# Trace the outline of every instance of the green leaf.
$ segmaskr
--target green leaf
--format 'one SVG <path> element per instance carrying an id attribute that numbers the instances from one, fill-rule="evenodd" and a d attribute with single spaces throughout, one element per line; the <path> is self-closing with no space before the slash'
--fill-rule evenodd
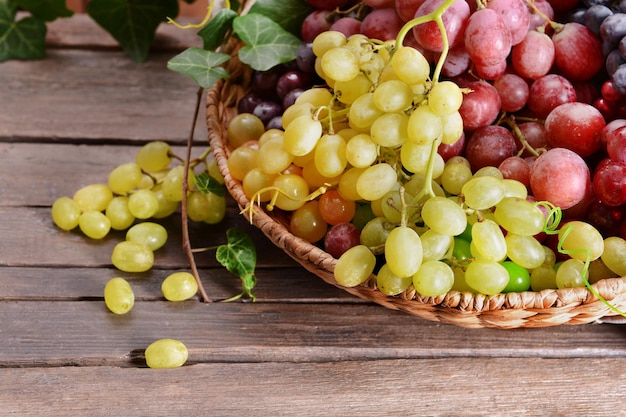
<path id="1" fill-rule="evenodd" d="M 169 16 L 176 16 L 178 12 L 178 2 L 174 0 L 91 0 L 87 6 L 87 12 L 92 18 L 97 23 L 112 35 L 134 62 L 142 62 L 146 60 L 158 25 Z"/>
<path id="2" fill-rule="evenodd" d="M 256 0 L 248 13 L 257 13 L 268 17 L 289 32 L 296 36 L 301 37 L 301 28 L 303 20 L 314 10 L 305 0 Z"/>
<path id="3" fill-rule="evenodd" d="M 228 244 L 218 246 L 216 253 L 216 258 L 228 271 L 245 280 L 246 285 L 250 285 L 250 275 L 253 275 L 256 267 L 256 252 L 254 243 L 248 234 L 235 228 L 231 228 L 226 231 Z"/>
<path id="4" fill-rule="evenodd" d="M 220 79 L 229 77 L 227 70 L 219 66 L 230 59 L 230 55 L 206 50 L 199 48 L 193 47 L 185 50 L 168 61 L 167 68 L 171 70 L 188 76 L 195 80 L 198 85 L 206 89 L 210 88 Z"/>
<path id="5" fill-rule="evenodd" d="M 218 181 L 213 177 L 206 172 L 202 172 L 201 174 L 195 176 L 195 182 L 198 188 L 201 192 L 205 194 L 212 193 L 222 197 L 226 196 L 225 186 Z"/>
<path id="6" fill-rule="evenodd" d="M 242 62 L 248 65 L 255 70 L 261 71 L 265 71 L 279 64 L 291 61 L 296 58 L 298 48 L 302 42 L 299 38 L 286 31 L 279 25 L 267 17 L 257 14 L 249 14 L 236 17 L 233 22 L 233 29 L 246 45 L 239 50 L 239 57 Z"/>
<path id="7" fill-rule="evenodd" d="M 58 18 L 73 16 L 73 12 L 66 7 L 65 0 L 13 0 L 16 4 L 31 13 L 36 18 L 46 21 L 52 21 Z"/>
<path id="8" fill-rule="evenodd" d="M 196 33 L 203 39 L 203 48 L 209 50 L 214 50 L 222 44 L 227 34 L 232 28 L 232 23 L 237 14 L 235 11 L 228 9 L 220 9 L 208 23 L 200 30 Z"/>
<path id="9" fill-rule="evenodd" d="M 16 5 L 6 0 L 0 0 L 0 62 L 12 59 L 44 59 L 46 52 L 45 38 L 47 29 L 45 23 L 41 20 L 32 16 L 24 18 L 16 22 L 15 19 L 17 11 Z"/>

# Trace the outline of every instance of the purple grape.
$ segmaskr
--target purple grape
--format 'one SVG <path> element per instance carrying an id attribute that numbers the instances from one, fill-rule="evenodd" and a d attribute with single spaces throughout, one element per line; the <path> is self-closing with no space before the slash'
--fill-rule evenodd
<path id="1" fill-rule="evenodd" d="M 276 86 L 276 93 L 279 98 L 284 98 L 287 93 L 294 89 L 305 89 L 309 87 L 311 79 L 310 75 L 297 71 L 289 71 L 280 76 L 277 81 Z"/>
<path id="2" fill-rule="evenodd" d="M 264 125 L 267 125 L 271 119 L 282 114 L 282 106 L 274 101 L 263 101 L 257 105 L 254 109 L 252 113 L 258 117 L 263 121 Z"/>
<path id="3" fill-rule="evenodd" d="M 346 251 L 352 247 L 360 244 L 360 231 L 353 223 L 338 223 L 330 228 L 325 236 L 324 243 L 325 250 L 334 257 L 338 258 Z"/>
<path id="4" fill-rule="evenodd" d="M 602 5 L 595 5 L 586 10 L 584 16 L 584 20 L 583 24 L 591 31 L 596 35 L 600 36 L 600 27 L 603 21 L 609 16 L 613 14 L 612 10 L 606 6 Z"/>
<path id="5" fill-rule="evenodd" d="M 315 73 L 315 61 L 316 57 L 312 49 L 312 43 L 304 43 L 297 49 L 296 62 L 297 66 L 299 70 L 305 73 Z"/>

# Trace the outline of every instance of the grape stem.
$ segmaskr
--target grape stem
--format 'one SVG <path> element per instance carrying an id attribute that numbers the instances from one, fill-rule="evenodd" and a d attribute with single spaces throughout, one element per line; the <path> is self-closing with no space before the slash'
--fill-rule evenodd
<path id="1" fill-rule="evenodd" d="M 540 154 L 540 150 L 533 148 L 528 142 L 524 134 L 516 123 L 515 116 L 510 115 L 502 119 L 507 125 L 511 128 L 513 133 L 523 146 L 521 150 L 518 152 L 517 156 L 521 156 L 525 149 L 537 158 Z"/>
<path id="2" fill-rule="evenodd" d="M 194 24 L 190 23 L 185 25 L 178 24 L 173 18 L 167 17 L 167 23 L 172 24 L 178 28 L 183 29 L 201 28 L 205 26 L 213 15 L 213 11 L 216 1 L 214 0 L 210 0 L 207 7 L 207 11 L 203 19 L 200 23 Z M 224 8 L 230 9 L 230 0 L 224 0 Z"/>

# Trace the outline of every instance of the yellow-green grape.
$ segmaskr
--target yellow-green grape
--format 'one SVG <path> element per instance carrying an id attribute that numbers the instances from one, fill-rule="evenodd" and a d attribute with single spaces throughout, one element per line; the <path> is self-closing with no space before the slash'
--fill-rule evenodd
<path id="1" fill-rule="evenodd" d="M 313 52 L 317 57 L 321 57 L 329 50 L 333 48 L 342 46 L 347 43 L 347 39 L 345 35 L 341 32 L 337 31 L 324 31 L 315 37 L 312 43 L 312 48 Z"/>
<path id="2" fill-rule="evenodd" d="M 283 210 L 294 211 L 303 205 L 307 200 L 309 193 L 309 187 L 306 181 L 301 176 L 294 174 L 285 174 L 277 177 L 272 185 L 282 191 L 282 192 L 277 195 L 275 206 Z"/>
<path id="3" fill-rule="evenodd" d="M 395 275 L 404 277 L 413 276 L 418 270 L 422 263 L 423 252 L 421 240 L 416 231 L 408 227 L 400 226 L 393 229 L 389 234 L 385 243 L 385 259 L 388 266 Z"/>
<path id="4" fill-rule="evenodd" d="M 258 168 L 254 168 L 247 173 L 243 179 L 242 186 L 244 192 L 248 199 L 252 199 L 254 197 L 254 202 L 266 202 L 270 200 L 272 195 L 272 191 L 266 191 L 257 195 L 257 192 L 272 185 L 277 176 L 278 175 L 268 174 L 262 171 Z"/>
<path id="5" fill-rule="evenodd" d="M 396 225 L 390 222 L 384 217 L 378 216 L 368 221 L 361 230 L 360 241 L 362 245 L 366 246 L 376 254 L 381 253 L 386 240 L 390 232 L 395 229 Z"/>
<path id="6" fill-rule="evenodd" d="M 348 116 L 350 127 L 359 131 L 367 131 L 376 119 L 380 117 L 383 113 L 374 103 L 374 93 L 368 93 L 361 96 L 354 101 L 350 107 Z"/>
<path id="7" fill-rule="evenodd" d="M 385 113 L 374 121 L 370 128 L 370 134 L 373 141 L 380 146 L 393 148 L 398 147 L 407 141 L 407 129 L 409 117 L 403 113 Z"/>
<path id="8" fill-rule="evenodd" d="M 332 102 L 333 96 L 329 89 L 324 87 L 314 87 L 306 90 L 296 98 L 295 105 L 307 103 L 311 105 L 311 109 L 323 106 L 327 106 Z M 288 125 L 285 122 L 284 126 Z M 313 112 L 309 113 L 312 114 Z"/>
<path id="9" fill-rule="evenodd" d="M 485 260 L 473 260 L 467 267 L 465 273 L 465 280 L 468 285 L 477 292 L 482 294 L 491 295 L 501 293 L 509 282 L 510 277 L 508 272 L 504 266 L 497 262 Z"/>
<path id="10" fill-rule="evenodd" d="M 284 147 L 289 153 L 295 156 L 302 156 L 312 152 L 315 148 L 323 133 L 322 125 L 320 121 L 315 119 L 310 115 L 303 115 L 297 117 L 285 127 L 284 138 Z"/>
<path id="11" fill-rule="evenodd" d="M 472 227 L 471 233 L 472 239 L 471 243 L 472 253 L 475 257 L 484 260 L 495 262 L 499 262 L 505 259 L 507 254 L 507 246 L 505 238 L 502 231 L 497 223 L 489 219 L 485 219 L 475 223 Z M 474 248 L 478 252 L 474 254 Z"/>
<path id="12" fill-rule="evenodd" d="M 74 200 L 68 197 L 60 197 L 53 203 L 51 211 L 52 219 L 56 226 L 63 230 L 69 231 L 78 226 L 81 212 L 80 208 Z"/>
<path id="13" fill-rule="evenodd" d="M 515 263 L 527 269 L 534 269 L 539 267 L 544 264 L 546 253 L 540 242 L 532 236 L 519 235 L 512 233 L 508 233 L 505 238 L 507 249 L 507 256 Z"/>
<path id="14" fill-rule="evenodd" d="M 106 217 L 110 220 L 111 228 L 115 230 L 125 230 L 131 226 L 135 220 L 135 216 L 130 211 L 128 205 L 128 196 L 116 196 L 111 201 L 107 207 L 105 213 Z"/>
<path id="15" fill-rule="evenodd" d="M 442 174 L 445 166 L 443 159 L 438 153 L 433 154 L 433 158 L 431 160 L 432 143 L 426 144 L 420 144 L 410 141 L 406 141 L 403 145 L 400 151 L 400 157 L 403 167 L 407 170 L 415 174 L 426 174 L 429 165 L 432 161 L 433 167 L 432 177 L 437 178 Z"/>
<path id="16" fill-rule="evenodd" d="M 599 258 L 602 254 L 604 250 L 604 239 L 598 230 L 593 226 L 588 223 L 581 221 L 569 221 L 561 226 L 558 236 L 562 249 L 566 251 L 572 258 L 580 260 L 584 262 L 588 259 L 592 261 Z"/>
<path id="17" fill-rule="evenodd" d="M 371 136 L 364 133 L 353 135 L 347 142 L 345 152 L 347 161 L 352 167 L 364 168 L 373 164 L 378 156 L 378 145 L 373 141 Z"/>
<path id="18" fill-rule="evenodd" d="M 511 233 L 527 236 L 532 236 L 538 234 L 544 229 L 545 217 L 542 211 L 537 206 L 525 199 L 514 197 L 504 197 L 495 207 L 494 217 L 497 223 Z"/>
<path id="19" fill-rule="evenodd" d="M 456 84 L 451 81 L 439 81 L 433 85 L 428 95 L 428 104 L 435 114 L 442 116 L 450 115 L 458 111 L 463 101 L 463 94 L 460 88 Z"/>
<path id="20" fill-rule="evenodd" d="M 516 197 L 522 199 L 526 199 L 528 196 L 528 189 L 524 184 L 519 181 L 512 179 L 503 179 L 502 182 L 505 188 L 505 197 Z"/>
<path id="21" fill-rule="evenodd" d="M 601 259 L 608 268 L 620 276 L 626 276 L 626 240 L 620 237 L 613 236 L 605 239 L 604 244 L 604 250 Z"/>
<path id="22" fill-rule="evenodd" d="M 322 176 L 329 177 L 334 177 L 340 175 L 345 169 L 347 165 L 346 152 L 346 142 L 342 136 L 338 134 L 324 134 L 320 139 L 315 149 L 314 159 L 317 170 Z"/>
<path id="23" fill-rule="evenodd" d="M 584 262 L 577 259 L 568 259 L 559 264 L 556 273 L 556 285 L 558 289 L 567 288 L 584 287 L 585 283 L 583 278 Z"/>
<path id="24" fill-rule="evenodd" d="M 356 184 L 356 189 L 361 198 L 362 199 L 371 201 L 379 199 L 392 189 L 393 189 L 397 182 L 397 175 L 395 169 L 390 165 L 386 163 L 379 163 L 366 168 L 359 177 Z"/>
<path id="25" fill-rule="evenodd" d="M 104 290 L 104 298 L 105 304 L 110 311 L 116 314 L 126 314 L 133 308 L 135 299 L 134 293 L 129 283 L 124 278 L 116 277 L 109 280 L 106 284 Z"/>
<path id="26" fill-rule="evenodd" d="M 87 236 L 93 239 L 102 239 L 107 235 L 111 228 L 110 220 L 101 211 L 89 210 L 83 212 L 79 217 L 78 221 L 80 230 Z"/>
<path id="27" fill-rule="evenodd" d="M 470 166 L 460 163 L 455 163 L 451 162 L 453 157 L 446 162 L 441 178 L 441 185 L 449 194 L 457 195 L 461 193 L 462 188 L 473 176 Z"/>
<path id="28" fill-rule="evenodd" d="M 225 180 L 217 162 L 217 161 L 214 157 L 210 156 L 208 160 L 206 165 L 207 173 L 213 178 L 221 184 L 225 184 Z"/>
<path id="29" fill-rule="evenodd" d="M 184 172 L 185 168 L 181 164 L 171 169 L 165 177 L 161 185 L 165 198 L 171 201 L 180 202 L 182 199 Z M 187 181 L 188 185 L 188 189 L 191 190 L 195 185 L 195 178 L 193 170 L 189 168 Z"/>
<path id="30" fill-rule="evenodd" d="M 543 265 L 539 267 L 532 270 L 530 278 L 531 289 L 536 292 L 538 292 L 547 289 L 557 289 L 556 278 L 556 270 L 551 266 Z"/>
<path id="31" fill-rule="evenodd" d="M 332 184 L 337 183 L 341 175 L 333 177 L 328 177 L 321 174 L 317 168 L 315 161 L 315 159 L 311 159 L 311 160 L 302 166 L 301 175 L 309 186 L 310 189 L 313 190 L 318 188 L 322 186 L 327 186 L 328 184 Z"/>
<path id="32" fill-rule="evenodd" d="M 268 174 L 277 174 L 283 171 L 289 167 L 293 161 L 294 156 L 285 149 L 283 137 L 275 137 L 266 142 L 261 146 L 259 148 L 257 159 L 257 167 Z"/>
<path id="33" fill-rule="evenodd" d="M 158 212 L 159 208 L 159 202 L 155 193 L 151 190 L 144 189 L 142 190 L 138 190 L 129 195 L 128 202 L 128 209 L 132 215 L 139 219 L 148 219 Z"/>
<path id="34" fill-rule="evenodd" d="M 376 281 L 377 289 L 385 295 L 394 296 L 399 294 L 406 290 L 410 286 L 413 281 L 413 277 L 400 277 L 392 273 L 388 266 L 385 264 L 380 269 L 376 275 Z"/>
<path id="35" fill-rule="evenodd" d="M 164 246 L 167 240 L 168 236 L 167 230 L 160 224 L 152 222 L 142 222 L 131 227 L 127 232 L 125 237 L 127 241 L 140 243 L 148 247 L 152 252 Z"/>
<path id="36" fill-rule="evenodd" d="M 376 258 L 366 245 L 356 245 L 344 252 L 337 261 L 334 270 L 334 277 L 338 284 L 347 287 L 354 287 L 363 283 L 370 277 L 374 270 L 376 262 Z"/>
<path id="37" fill-rule="evenodd" d="M 337 47 L 327 50 L 321 57 L 321 66 L 324 73 L 330 80 L 339 81 L 349 81 L 356 77 L 360 72 L 358 56 L 350 48 L 344 47 Z"/>
<path id="38" fill-rule="evenodd" d="M 400 223 L 402 218 L 402 204 L 400 192 L 400 189 L 393 189 L 386 194 L 380 199 L 381 203 L 380 207 L 382 211 L 383 216 L 391 222 L 396 223 Z M 405 198 L 404 202 L 411 201 L 412 198 L 413 197 L 405 193 L 404 198 Z"/>
<path id="39" fill-rule="evenodd" d="M 241 146 L 232 151 L 227 161 L 228 170 L 233 178 L 241 181 L 250 170 L 257 167 L 258 149 L 246 146 Z"/>
<path id="40" fill-rule="evenodd" d="M 139 149 L 136 155 L 135 161 L 143 171 L 156 172 L 165 169 L 170 163 L 172 158 L 171 155 L 172 151 L 170 145 L 162 141 L 154 141 L 146 144 Z"/>
<path id="41" fill-rule="evenodd" d="M 315 106 L 308 102 L 295 102 L 285 109 L 282 115 L 281 121 L 283 126 L 287 126 L 294 120 L 298 117 L 303 116 L 307 116 L 313 118 L 315 111 Z M 305 92 L 312 91 L 310 90 L 306 90 Z"/>
<path id="42" fill-rule="evenodd" d="M 209 193 L 204 196 L 209 202 L 210 209 L 208 217 L 204 221 L 205 223 L 210 224 L 216 224 L 220 222 L 224 219 L 226 212 L 226 200 L 224 196 L 220 196 L 214 193 Z"/>
<path id="43" fill-rule="evenodd" d="M 422 84 L 427 81 L 430 75 L 430 65 L 428 61 L 421 52 L 411 47 L 405 46 L 400 46 L 393 54 L 391 58 L 391 63 L 395 72 L 399 79 L 410 85 Z"/>
<path id="44" fill-rule="evenodd" d="M 423 251 L 423 262 L 438 260 L 443 260 L 452 248 L 454 240 L 452 236 L 439 233 L 432 229 L 430 229 L 420 235 Z"/>
<path id="45" fill-rule="evenodd" d="M 620 276 L 608 268 L 601 258 L 598 258 L 590 263 L 588 270 L 588 280 L 591 285 L 603 279 L 612 278 L 616 278 Z"/>
<path id="46" fill-rule="evenodd" d="M 469 207 L 476 210 L 484 210 L 493 207 L 501 201 L 504 196 L 504 186 L 501 179 L 490 176 L 475 176 L 465 183 L 462 188 L 462 192 L 465 204 Z"/>
<path id="47" fill-rule="evenodd" d="M 165 298 L 170 301 L 181 301 L 186 300 L 194 296 L 198 290 L 198 285 L 194 276 L 188 272 L 175 272 L 166 277 L 161 286 L 162 292 Z"/>
<path id="48" fill-rule="evenodd" d="M 149 345 L 145 350 L 145 357 L 147 366 L 154 369 L 171 368 L 175 368 L 183 366 L 188 358 L 188 349 L 182 342 L 174 339 L 160 339 Z"/>
<path id="49" fill-rule="evenodd" d="M 443 133 L 443 126 L 441 117 L 432 111 L 429 106 L 422 105 L 416 108 L 410 116 L 407 127 L 407 132 L 409 140 L 419 144 L 429 144 L 440 137 Z"/>
<path id="50" fill-rule="evenodd" d="M 419 269 L 413 276 L 413 286 L 417 292 L 424 296 L 439 296 L 445 294 L 452 289 L 455 280 L 453 271 L 450 266 L 443 262 L 434 260 L 425 262 L 421 265 Z"/>
<path id="51" fill-rule="evenodd" d="M 108 179 L 108 185 L 113 192 L 117 194 L 125 194 L 137 187 L 142 179 L 142 174 L 140 166 L 136 163 L 132 162 L 119 165 L 110 172 Z"/>
<path id="52" fill-rule="evenodd" d="M 187 211 L 187 215 L 189 219 L 195 222 L 201 222 L 208 218 L 210 214 L 210 205 L 204 193 L 200 191 L 196 190 L 191 192 L 187 195 L 187 201 L 186 205 Z"/>
<path id="53" fill-rule="evenodd" d="M 159 209 L 152 217 L 156 219 L 161 219 L 169 216 L 173 214 L 177 209 L 179 205 L 179 202 L 169 201 L 171 200 L 166 199 L 162 189 L 158 184 L 153 190 L 156 196 L 159 203 Z"/>
<path id="54" fill-rule="evenodd" d="M 426 201 L 423 205 L 421 215 L 425 225 L 443 235 L 454 236 L 461 234 L 467 226 L 467 218 L 465 212 L 461 206 L 448 198 L 435 196 Z"/>
<path id="55" fill-rule="evenodd" d="M 450 145 L 456 143 L 460 139 L 464 132 L 463 129 L 463 120 L 461 115 L 458 111 L 448 115 L 440 116 L 441 121 L 443 129 L 442 136 L 442 143 Z"/>
<path id="56" fill-rule="evenodd" d="M 465 280 L 465 270 L 461 267 L 454 267 L 453 270 L 454 278 L 454 282 L 451 290 L 462 292 L 468 292 L 473 293 L 476 291 L 469 286 Z"/>
<path id="57" fill-rule="evenodd" d="M 240 113 L 233 118 L 228 125 L 227 130 L 227 140 L 231 149 L 237 148 L 249 141 L 256 141 L 265 131 L 265 127 L 261 119 L 256 115 L 249 113 Z"/>
<path id="58" fill-rule="evenodd" d="M 369 92 L 372 87 L 372 83 L 368 77 L 362 73 L 361 73 L 352 79 L 347 81 L 336 81 L 333 89 L 339 101 L 345 104 L 351 104 L 359 97 Z"/>
<path id="59" fill-rule="evenodd" d="M 361 200 L 361 197 L 357 190 L 357 185 L 358 179 L 365 169 L 366 168 L 362 168 L 353 167 L 347 169 L 342 175 L 339 180 L 338 189 L 341 195 L 345 198 L 350 200 L 355 201 Z"/>
<path id="60" fill-rule="evenodd" d="M 154 265 L 154 255 L 152 250 L 147 246 L 141 243 L 130 241 L 121 241 L 114 247 L 111 258 L 113 265 L 120 270 L 126 272 L 144 272 L 149 270 Z"/>
<path id="61" fill-rule="evenodd" d="M 501 180 L 499 181 L 503 181 L 503 175 L 501 171 L 496 167 L 492 166 L 486 166 L 481 168 L 474 173 L 474 177 L 491 177 Z"/>
<path id="62" fill-rule="evenodd" d="M 373 94 L 374 103 L 378 109 L 384 112 L 392 113 L 401 112 L 407 109 L 412 105 L 413 97 L 413 92 L 410 86 L 399 80 L 389 80 L 378 84 Z"/>
<path id="63" fill-rule="evenodd" d="M 113 199 L 113 194 L 110 188 L 105 184 L 91 184 L 77 190 L 74 195 L 73 199 L 82 211 L 86 211 L 90 210 L 97 211 L 104 211 L 109 203 Z"/>

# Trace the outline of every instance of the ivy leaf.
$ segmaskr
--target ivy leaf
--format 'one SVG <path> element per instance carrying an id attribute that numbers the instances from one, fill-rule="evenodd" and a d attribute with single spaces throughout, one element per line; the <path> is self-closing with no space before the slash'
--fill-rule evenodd
<path id="1" fill-rule="evenodd" d="M 12 59 L 44 59 L 46 52 L 45 38 L 47 29 L 44 21 L 31 16 L 22 19 L 16 22 L 15 19 L 17 12 L 17 8 L 15 4 L 5 0 L 0 0 L 0 62 Z"/>
<path id="2" fill-rule="evenodd" d="M 65 0 L 13 0 L 17 6 L 21 7 L 31 13 L 36 18 L 46 21 L 52 21 L 58 18 L 68 17 L 73 15 L 73 12 L 66 7 Z"/>
<path id="3" fill-rule="evenodd" d="M 185 50 L 168 61 L 167 68 L 171 70 L 188 76 L 195 80 L 197 84 L 203 88 L 207 89 L 211 87 L 220 79 L 229 77 L 227 70 L 219 66 L 230 59 L 230 55 L 206 50 L 199 48 L 193 47 Z"/>
<path id="4" fill-rule="evenodd" d="M 218 181 L 213 177 L 206 172 L 202 172 L 201 174 L 195 176 L 195 181 L 196 185 L 201 192 L 205 194 L 211 193 L 215 194 L 220 197 L 225 197 L 225 186 Z"/>
<path id="5" fill-rule="evenodd" d="M 296 36 L 300 37 L 302 24 L 303 20 L 314 10 L 306 1 L 298 0 L 256 0 L 250 9 L 249 13 L 255 13 L 263 15 L 269 18 L 280 25 L 284 29 Z"/>
<path id="6" fill-rule="evenodd" d="M 250 275 L 253 275 L 256 267 L 256 250 L 253 242 L 249 235 L 239 229 L 231 228 L 226 231 L 228 244 L 221 245 L 217 248 L 216 255 L 216 259 L 229 271 L 244 280 L 247 285 L 251 285 L 251 280 Z"/>
<path id="7" fill-rule="evenodd" d="M 286 31 L 278 24 L 269 18 L 265 16 L 257 14 L 249 14 L 236 17 L 233 22 L 233 29 L 246 45 L 239 50 L 239 57 L 242 62 L 248 65 L 254 70 L 265 71 L 279 64 L 291 61 L 296 58 L 298 48 L 302 42 L 299 38 Z"/>
<path id="8" fill-rule="evenodd" d="M 87 6 L 87 12 L 92 19 L 112 35 L 134 62 L 142 62 L 146 60 L 158 25 L 169 16 L 176 16 L 178 12 L 178 2 L 174 0 L 91 0 Z"/>
<path id="9" fill-rule="evenodd" d="M 208 23 L 200 30 L 196 34 L 203 39 L 203 48 L 209 50 L 213 50 L 219 47 L 223 42 L 228 32 L 232 27 L 232 23 L 237 14 L 235 11 L 228 9 L 220 9 Z"/>

